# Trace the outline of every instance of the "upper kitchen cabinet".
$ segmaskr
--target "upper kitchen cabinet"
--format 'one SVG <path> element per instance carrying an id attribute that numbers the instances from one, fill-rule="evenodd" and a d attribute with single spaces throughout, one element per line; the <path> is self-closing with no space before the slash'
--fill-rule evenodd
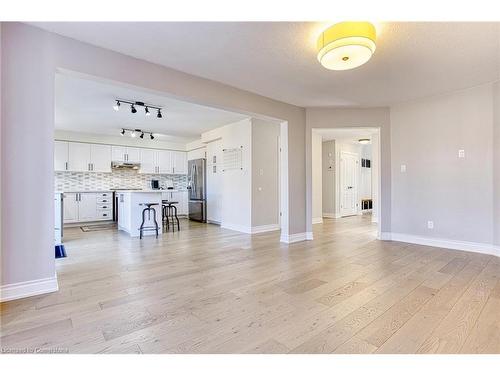
<path id="1" fill-rule="evenodd" d="M 139 173 L 149 174 L 153 174 L 158 173 L 157 152 L 156 150 L 150 149 L 142 149 L 141 152 L 141 157 Z"/>
<path id="2" fill-rule="evenodd" d="M 57 171 L 67 171 L 68 169 L 68 142 L 62 141 L 55 141 L 54 146 L 54 170 Z"/>
<path id="3" fill-rule="evenodd" d="M 107 145 L 94 144 L 73 142 L 55 141 L 54 156 L 54 171 L 61 171 L 86 172 L 111 172 L 111 146 Z"/>
<path id="4" fill-rule="evenodd" d="M 83 172 L 91 171 L 91 165 L 90 167 L 91 159 L 91 145 L 87 143 L 68 142 L 68 171 Z"/>
<path id="5" fill-rule="evenodd" d="M 141 149 L 139 148 L 119 146 L 111 146 L 112 151 L 112 161 L 124 162 L 135 163 L 141 163 Z"/>
<path id="6" fill-rule="evenodd" d="M 92 172 L 111 172 L 111 146 L 107 145 L 95 144 L 90 144 L 90 157 L 91 155 L 90 163 L 91 163 L 90 167 Z"/>
<path id="7" fill-rule="evenodd" d="M 159 172 L 156 173 L 165 174 L 172 174 L 172 152 L 170 151 L 162 150 L 158 150 L 157 153 L 157 163 Z"/>
<path id="8" fill-rule="evenodd" d="M 175 174 L 187 174 L 187 156 L 186 152 L 178 151 L 172 151 L 172 173 Z"/>

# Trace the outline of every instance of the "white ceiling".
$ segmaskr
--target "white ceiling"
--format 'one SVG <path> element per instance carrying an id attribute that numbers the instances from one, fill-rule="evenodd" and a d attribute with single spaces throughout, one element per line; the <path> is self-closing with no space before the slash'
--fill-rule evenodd
<path id="1" fill-rule="evenodd" d="M 95 134 L 118 135 L 121 128 L 141 129 L 156 134 L 160 140 L 176 142 L 188 142 L 198 138 L 202 132 L 224 125 L 244 119 L 248 116 L 185 102 L 133 88 L 109 84 L 62 74 L 57 74 L 56 79 L 55 129 L 61 130 L 82 132 Z M 129 106 L 123 104 L 118 112 L 112 109 L 116 98 L 132 101 L 140 101 L 161 107 L 163 118 L 156 118 L 156 111 L 151 111 L 151 116 L 146 117 L 143 108 L 136 107 L 138 113 L 132 114 Z"/>
<path id="2" fill-rule="evenodd" d="M 189 73 L 221 82 L 266 96 L 301 106 L 380 106 L 469 87 L 500 79 L 500 23 L 377 23 L 378 36 L 377 51 L 368 63 L 354 70 L 337 72 L 324 69 L 316 60 L 315 40 L 326 24 L 321 23 L 270 22 L 191 23 L 187 22 L 131 23 L 110 22 L 106 23 L 87 22 L 83 23 L 31 23 L 39 27 L 86 42 Z"/>

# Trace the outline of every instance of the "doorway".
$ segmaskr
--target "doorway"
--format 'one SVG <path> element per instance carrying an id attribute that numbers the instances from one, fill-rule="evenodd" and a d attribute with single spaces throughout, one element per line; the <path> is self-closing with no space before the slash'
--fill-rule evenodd
<path id="1" fill-rule="evenodd" d="M 339 168 L 340 172 L 339 176 L 340 198 L 340 214 L 342 217 L 356 215 L 360 206 L 359 199 L 358 188 L 359 164 L 359 154 L 346 151 L 340 151 L 340 164 Z"/>

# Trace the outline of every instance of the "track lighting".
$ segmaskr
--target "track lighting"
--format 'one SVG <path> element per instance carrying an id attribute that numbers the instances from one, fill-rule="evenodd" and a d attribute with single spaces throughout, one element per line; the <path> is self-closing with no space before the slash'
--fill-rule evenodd
<path id="1" fill-rule="evenodd" d="M 151 113 L 151 109 L 157 110 L 157 118 L 162 118 L 162 114 L 161 112 L 162 108 L 159 106 L 143 103 L 145 102 L 139 101 L 131 101 L 119 99 L 115 99 L 116 104 L 112 106 L 115 111 L 119 111 L 120 107 L 122 103 L 129 104 L 130 106 L 131 113 L 135 114 L 137 111 L 136 106 L 144 107 L 145 115 L 150 117 Z"/>
<path id="2" fill-rule="evenodd" d="M 139 138 L 144 139 L 145 134 L 149 134 L 150 135 L 150 139 L 152 140 L 155 138 L 152 132 L 146 131 L 141 130 L 143 129 L 132 129 L 122 128 L 120 132 L 120 135 L 124 136 L 128 131 L 130 133 L 130 137 L 134 138 L 140 133 Z"/>

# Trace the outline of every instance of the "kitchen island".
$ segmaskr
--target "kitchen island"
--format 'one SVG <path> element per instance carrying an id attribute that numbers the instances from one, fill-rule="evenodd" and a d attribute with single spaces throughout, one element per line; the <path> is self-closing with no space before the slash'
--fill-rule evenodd
<path id="1" fill-rule="evenodd" d="M 126 232 L 132 237 L 139 237 L 139 231 L 142 221 L 142 210 L 147 207 L 142 204 L 147 203 L 158 203 L 152 207 L 156 210 L 156 218 L 159 228 L 158 232 L 159 236 L 162 234 L 162 191 L 158 190 L 143 190 L 139 191 L 135 190 L 126 190 L 117 192 L 118 210 L 118 229 Z M 146 213 L 144 226 L 154 226 L 153 214 L 151 216 L 149 221 L 148 219 L 148 214 Z M 146 236 L 156 235 L 155 230 L 144 231 L 143 235 Z"/>

